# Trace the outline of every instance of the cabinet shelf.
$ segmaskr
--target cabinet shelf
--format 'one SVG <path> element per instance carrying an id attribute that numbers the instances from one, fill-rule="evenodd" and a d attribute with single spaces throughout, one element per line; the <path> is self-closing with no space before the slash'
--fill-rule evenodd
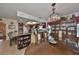
<path id="1" fill-rule="evenodd" d="M 27 35 L 22 35 L 18 36 L 18 46 L 17 44 L 18 49 L 21 49 L 26 47 L 30 44 L 31 40 L 31 34 L 25 34 Z M 29 38 L 26 38 L 27 37 Z"/>

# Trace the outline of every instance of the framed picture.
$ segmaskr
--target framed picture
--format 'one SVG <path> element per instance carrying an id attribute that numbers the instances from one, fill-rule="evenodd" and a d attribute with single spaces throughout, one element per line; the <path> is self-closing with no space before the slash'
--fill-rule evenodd
<path id="1" fill-rule="evenodd" d="M 9 27 L 7 28 L 11 29 L 15 29 L 15 25 L 9 25 Z"/>

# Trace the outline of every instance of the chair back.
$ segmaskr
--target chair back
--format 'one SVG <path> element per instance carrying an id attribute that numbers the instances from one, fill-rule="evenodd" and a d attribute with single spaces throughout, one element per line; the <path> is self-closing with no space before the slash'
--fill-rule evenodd
<path id="1" fill-rule="evenodd" d="M 11 39 L 13 38 L 13 32 L 9 32 L 8 35 L 10 40 Z"/>

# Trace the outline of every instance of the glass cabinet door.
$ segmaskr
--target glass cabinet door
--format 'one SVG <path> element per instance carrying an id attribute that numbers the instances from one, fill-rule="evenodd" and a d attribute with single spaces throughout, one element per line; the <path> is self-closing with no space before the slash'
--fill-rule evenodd
<path id="1" fill-rule="evenodd" d="M 78 38 L 79 36 L 79 24 L 77 24 L 77 29 L 76 32 L 77 30 L 76 34 Z"/>

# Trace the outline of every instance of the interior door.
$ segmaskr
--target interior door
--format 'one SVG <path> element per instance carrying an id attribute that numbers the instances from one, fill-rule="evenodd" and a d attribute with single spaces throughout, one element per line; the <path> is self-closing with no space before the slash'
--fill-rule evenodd
<path id="1" fill-rule="evenodd" d="M 5 24 L 2 22 L 0 22 L 0 40 L 5 40 L 6 38 L 6 24 Z"/>

